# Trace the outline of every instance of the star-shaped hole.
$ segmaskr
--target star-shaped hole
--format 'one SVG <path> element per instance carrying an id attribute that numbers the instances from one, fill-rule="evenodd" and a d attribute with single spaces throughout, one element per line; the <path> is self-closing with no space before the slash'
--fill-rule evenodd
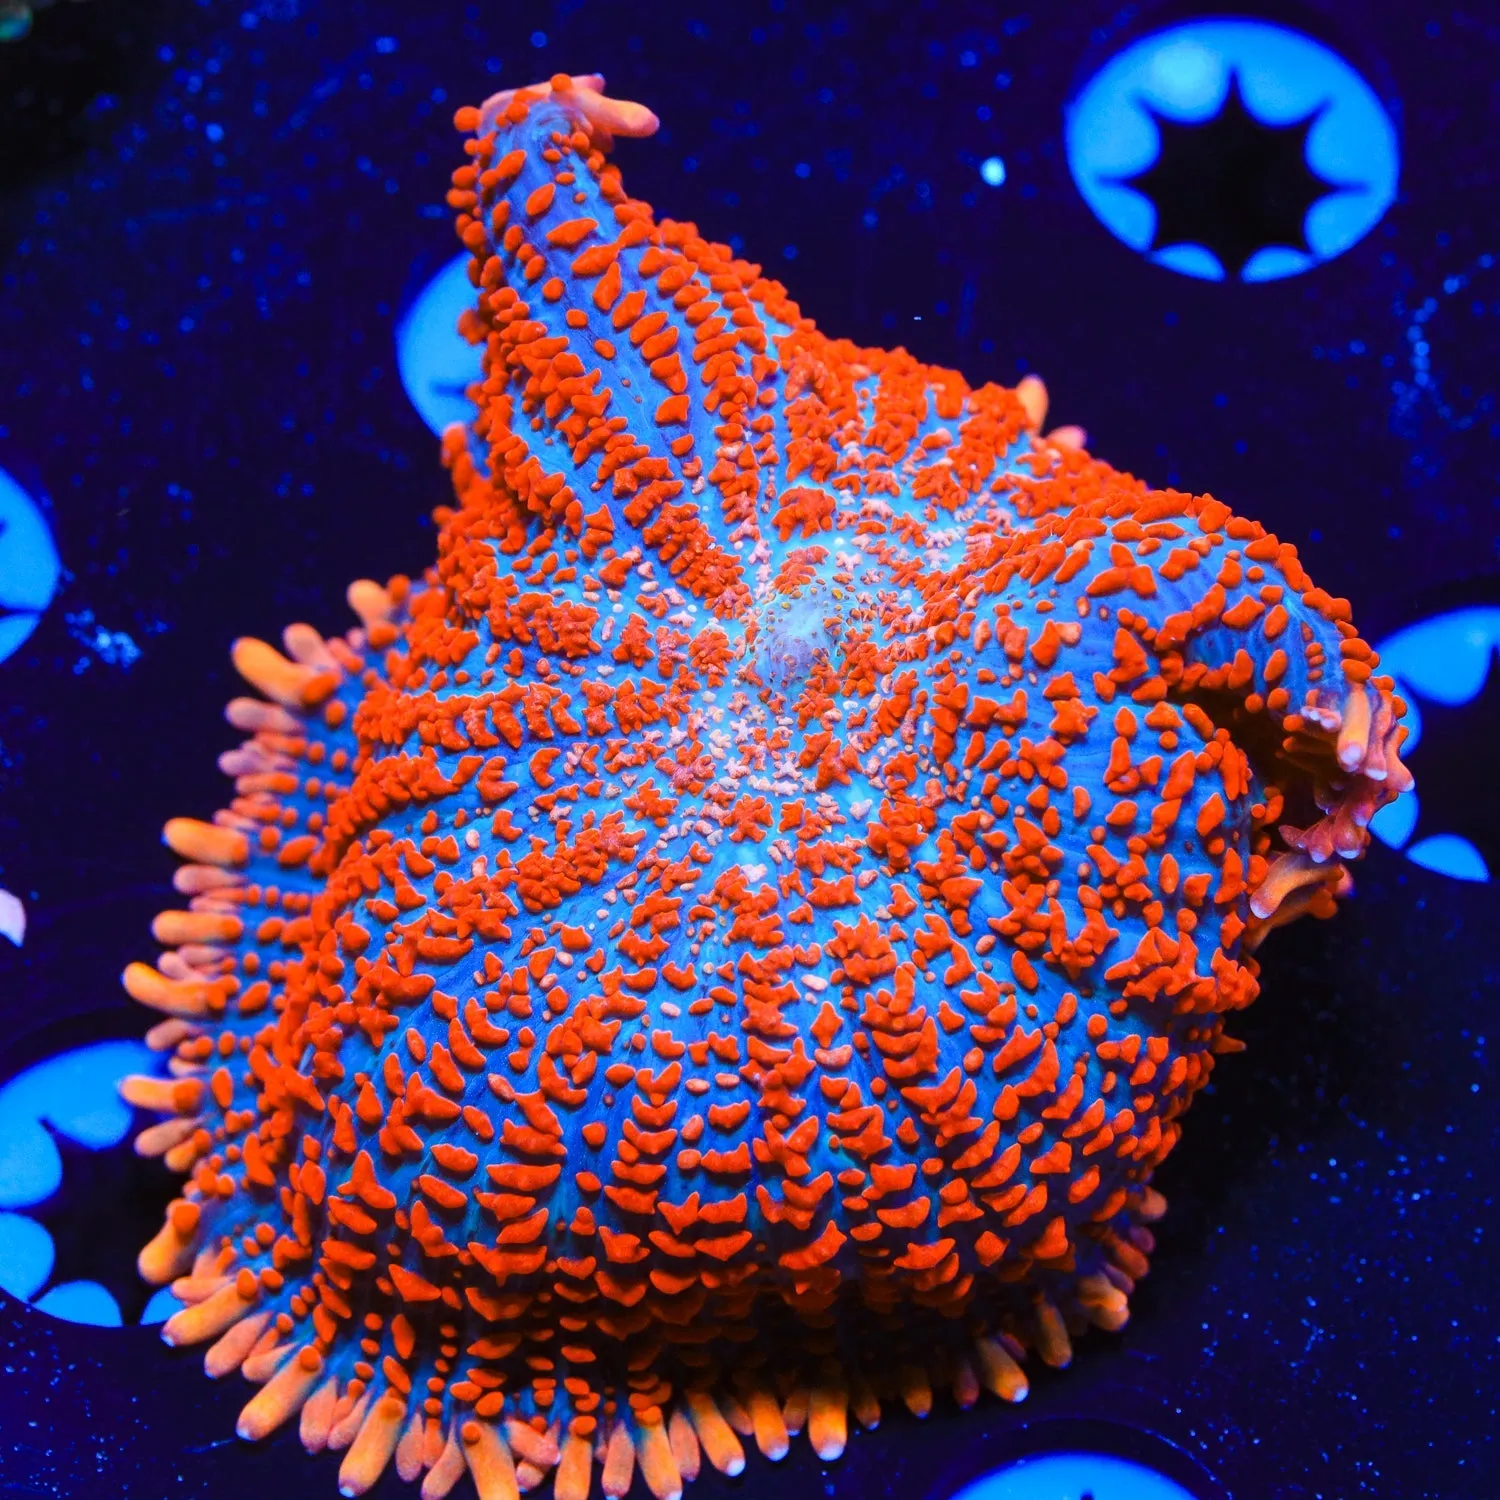
<path id="1" fill-rule="evenodd" d="M 1149 167 L 1112 181 L 1144 195 L 1156 209 L 1150 251 L 1185 245 L 1198 245 L 1211 253 L 1230 277 L 1240 277 L 1255 254 L 1275 247 L 1312 255 L 1306 232 L 1307 214 L 1318 202 L 1351 186 L 1330 181 L 1312 168 L 1307 159 L 1307 136 L 1329 104 L 1321 104 L 1300 119 L 1282 124 L 1268 124 L 1252 113 L 1244 98 L 1238 74 L 1231 69 L 1225 98 L 1217 113 L 1204 121 L 1185 121 L 1162 114 L 1144 99 L 1138 102 L 1160 132 L 1160 151 Z"/>

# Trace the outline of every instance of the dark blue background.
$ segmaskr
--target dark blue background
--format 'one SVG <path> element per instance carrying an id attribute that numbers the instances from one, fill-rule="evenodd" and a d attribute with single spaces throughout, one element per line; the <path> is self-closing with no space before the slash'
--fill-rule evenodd
<path id="1" fill-rule="evenodd" d="M 1402 195 L 1382 225 L 1350 253 L 1306 275 L 1262 286 L 1197 283 L 1152 266 L 1110 237 L 1075 194 L 1061 150 L 1063 102 L 1102 59 L 1139 33 L 1213 8 L 1054 0 L 1026 11 L 995 4 L 489 4 L 379 0 L 93 0 L 43 13 L 31 39 L 0 51 L 0 465 L 45 497 L 68 577 L 35 636 L 0 669 L 0 882 L 25 897 L 32 927 L 21 952 L 0 943 L 0 1076 L 85 1018 L 121 1032 L 142 1027 L 116 985 L 125 961 L 150 955 L 149 920 L 171 898 L 161 822 L 219 806 L 229 640 L 298 619 L 341 630 L 347 580 L 421 568 L 431 555 L 429 511 L 448 494 L 435 447 L 396 378 L 393 327 L 405 303 L 456 250 L 442 196 L 459 153 L 452 110 L 497 88 L 593 68 L 661 114 L 661 135 L 620 149 L 630 191 L 764 262 L 826 330 L 1008 382 L 1032 368 L 1049 379 L 1055 420 L 1087 425 L 1093 450 L 1154 481 L 1209 490 L 1297 543 L 1319 584 L 1351 599 L 1372 641 L 1450 602 L 1495 601 L 1500 446 L 1488 417 L 1460 429 L 1428 399 L 1407 400 L 1410 311 L 1500 243 L 1500 13 L 1400 0 L 1239 7 L 1292 21 L 1345 53 L 1379 91 L 1402 137 Z M 990 1464 L 1023 1423 L 1102 1416 L 1155 1432 L 1196 1456 L 1234 1497 L 1497 1495 L 1496 1077 L 1484 1039 L 1497 1001 L 1494 886 L 1457 884 L 1374 847 L 1338 920 L 1277 935 L 1264 954 L 1264 999 L 1235 1027 L 1250 1049 L 1221 1068 L 1159 1180 L 1173 1206 L 1127 1334 L 1085 1339 L 1071 1371 L 1038 1377 L 1025 1407 L 891 1418 L 826 1471 L 802 1442 L 778 1471 L 756 1458 L 738 1485 L 701 1479 L 693 1494 L 947 1496 Z M 244 1384 L 209 1385 L 195 1355 L 166 1352 L 152 1330 L 82 1328 L 0 1301 L 0 1494 L 232 1500 L 333 1495 L 335 1461 L 306 1459 L 290 1434 L 253 1450 L 231 1436 Z M 1433 372 L 1481 406 L 1500 377 L 1500 273 L 1430 321 Z M 128 668 L 89 657 L 67 622 L 84 609 L 143 649 Z M 986 188 L 976 165 L 1003 156 L 1006 186 Z"/>

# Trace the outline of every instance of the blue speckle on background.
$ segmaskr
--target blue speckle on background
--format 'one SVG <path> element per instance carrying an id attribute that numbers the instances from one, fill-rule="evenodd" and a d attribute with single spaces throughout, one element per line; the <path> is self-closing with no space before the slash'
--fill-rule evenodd
<path id="1" fill-rule="evenodd" d="M 65 615 L 65 619 L 70 635 L 92 653 L 93 657 L 108 665 L 129 668 L 141 657 L 141 649 L 126 631 L 107 629 L 96 620 L 92 610 L 85 609 Z M 79 659 L 74 668 L 75 673 L 86 669 L 93 658 L 86 656 Z"/>

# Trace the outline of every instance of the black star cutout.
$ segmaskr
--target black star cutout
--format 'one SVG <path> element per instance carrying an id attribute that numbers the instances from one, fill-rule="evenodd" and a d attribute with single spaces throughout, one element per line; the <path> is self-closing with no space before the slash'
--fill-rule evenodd
<path id="1" fill-rule="evenodd" d="M 1421 717 L 1421 737 L 1412 756 L 1419 810 L 1411 842 L 1439 833 L 1460 834 L 1474 846 L 1492 874 L 1500 874 L 1500 799 L 1484 794 L 1493 779 L 1493 745 L 1500 730 L 1500 675 L 1491 650 L 1484 682 L 1477 697 L 1460 705 L 1437 703 L 1406 689 L 1416 700 Z"/>
<path id="2" fill-rule="evenodd" d="M 1327 107 L 1325 102 L 1299 121 L 1270 126 L 1253 115 L 1245 104 L 1237 74 L 1231 70 L 1226 98 L 1217 115 L 1200 122 L 1183 122 L 1157 113 L 1144 99 L 1140 102 L 1160 131 L 1160 152 L 1150 167 L 1115 182 L 1138 191 L 1151 201 L 1157 213 L 1150 250 L 1187 243 L 1203 246 L 1216 256 L 1228 276 L 1238 277 L 1255 252 L 1273 245 L 1311 253 L 1305 234 L 1306 215 L 1314 204 L 1350 185 L 1331 183 L 1312 170 L 1305 157 L 1308 132 Z"/>
<path id="3" fill-rule="evenodd" d="M 115 1297 L 125 1324 L 137 1323 L 154 1289 L 142 1282 L 135 1267 L 138 1251 L 159 1230 L 167 1205 L 177 1196 L 181 1182 L 159 1159 L 141 1157 L 133 1151 L 133 1136 L 148 1120 L 139 1115 L 118 1145 L 95 1150 L 81 1145 L 42 1120 L 61 1157 L 62 1171 L 59 1187 L 45 1202 L 25 1211 L 48 1230 L 53 1240 L 55 1258 L 51 1273 L 37 1296 L 52 1286 L 80 1280 L 98 1282 Z"/>

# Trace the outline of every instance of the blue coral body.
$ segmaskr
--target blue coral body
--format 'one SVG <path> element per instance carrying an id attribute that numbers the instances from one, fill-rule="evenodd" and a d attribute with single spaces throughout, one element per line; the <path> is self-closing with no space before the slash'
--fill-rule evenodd
<path id="1" fill-rule="evenodd" d="M 141 1268 L 191 1301 L 166 1332 L 264 1383 L 241 1423 L 255 1437 L 297 1411 L 308 1447 L 348 1447 L 341 1482 L 358 1494 L 389 1461 L 439 1496 L 466 1462 L 486 1496 L 554 1475 L 558 1496 L 625 1492 L 633 1466 L 664 1496 L 707 1459 L 733 1473 L 746 1436 L 774 1457 L 802 1427 L 827 1457 L 891 1395 L 925 1411 L 934 1387 L 1022 1396 L 1027 1353 L 1061 1365 L 1084 1326 L 1120 1327 L 1164 1201 L 1149 1183 L 1227 1039 L 1223 1017 L 1255 997 L 1254 943 L 1299 911 L 1328 915 L 1373 810 L 1403 787 L 1398 705 L 1339 601 L 1312 587 L 1291 548 L 1210 498 L 1152 489 L 1039 430 L 1033 397 L 824 337 L 759 269 L 627 196 L 605 148 L 635 118 L 582 83 L 562 79 L 465 117 L 471 154 L 452 191 L 477 293 L 465 330 L 486 351 L 473 422 L 444 439 L 457 500 L 438 514 L 438 560 L 420 579 L 352 589 L 362 626 L 339 639 L 293 626 L 285 652 L 242 641 L 235 661 L 262 695 L 230 706 L 250 740 L 224 760 L 238 796 L 213 822 L 169 824 L 191 910 L 158 919 L 167 954 L 126 974 L 132 995 L 170 1015 L 155 1034 L 177 1077 L 129 1086 L 167 1116 L 150 1141 L 190 1178 Z"/>

